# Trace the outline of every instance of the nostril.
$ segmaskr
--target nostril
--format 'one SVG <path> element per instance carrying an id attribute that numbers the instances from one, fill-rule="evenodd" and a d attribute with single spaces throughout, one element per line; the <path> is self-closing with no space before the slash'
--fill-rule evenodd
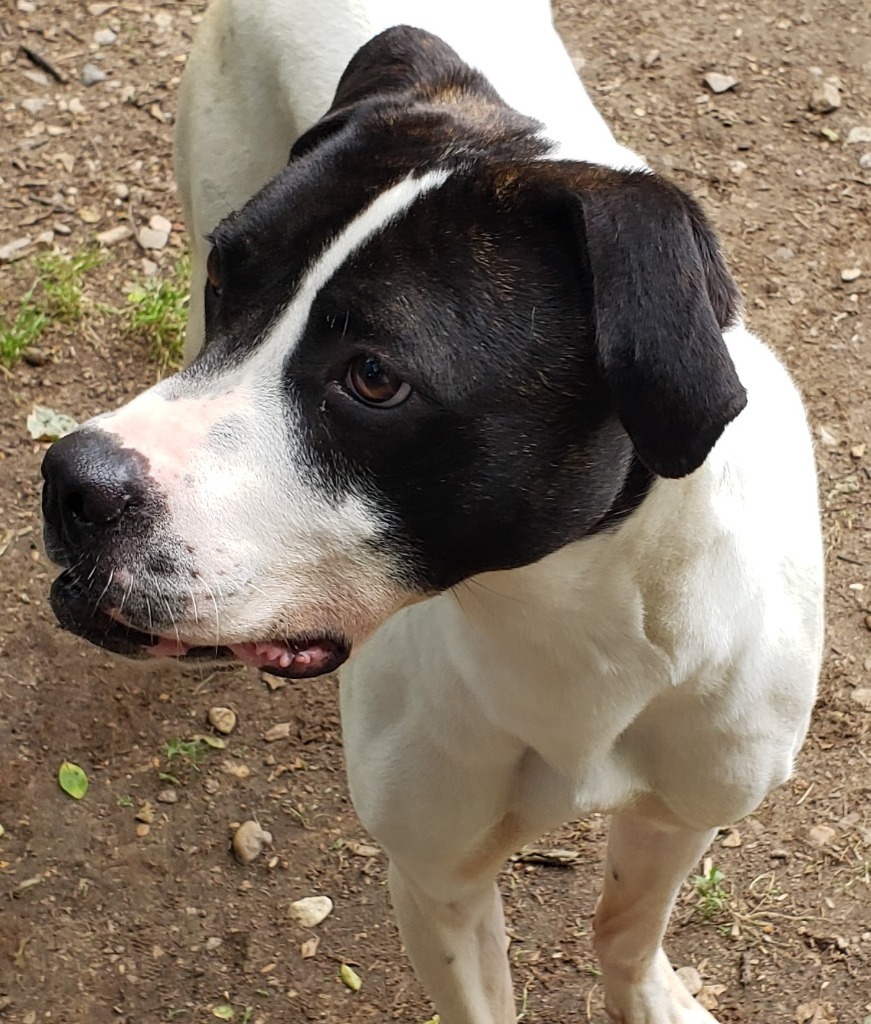
<path id="1" fill-rule="evenodd" d="M 56 540 L 70 549 L 97 540 L 102 530 L 120 521 L 133 503 L 141 505 L 146 482 L 146 469 L 142 457 L 137 453 L 118 444 L 114 438 L 97 429 L 85 429 L 73 433 L 55 443 L 44 458 L 42 469 L 44 478 L 43 507 L 46 521 Z"/>
<path id="2" fill-rule="evenodd" d="M 70 490 L 64 496 L 65 512 L 74 520 L 84 525 L 107 525 L 120 519 L 130 501 L 130 496 L 123 489 L 105 485 L 94 485 L 87 490 Z"/>

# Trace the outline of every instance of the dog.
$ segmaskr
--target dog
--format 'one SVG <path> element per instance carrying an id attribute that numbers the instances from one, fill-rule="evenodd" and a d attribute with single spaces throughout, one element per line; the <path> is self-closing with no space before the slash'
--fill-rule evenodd
<path id="1" fill-rule="evenodd" d="M 63 569 L 50 596 L 61 625 L 107 649 L 138 657 L 226 658 L 299 679 L 341 669 L 340 700 L 352 797 L 362 822 L 390 855 L 389 886 L 407 953 L 445 1024 L 506 1024 L 516 1019 L 496 874 L 507 856 L 545 830 L 594 811 L 612 813 L 604 885 L 593 923 L 608 1014 L 622 1024 L 711 1024 L 675 974 L 661 945 L 678 889 L 719 828 L 740 819 L 789 776 L 814 703 L 822 645 L 822 552 L 812 445 L 801 401 L 784 368 L 741 319 L 738 294 L 709 223 L 695 202 L 616 142 L 589 99 L 555 33 L 546 0 L 524 0 L 507 14 L 495 0 L 386 3 L 369 0 L 212 0 L 180 86 L 176 165 L 194 259 L 187 367 L 117 410 L 96 417 L 49 449 L 43 465 L 46 550 Z"/>

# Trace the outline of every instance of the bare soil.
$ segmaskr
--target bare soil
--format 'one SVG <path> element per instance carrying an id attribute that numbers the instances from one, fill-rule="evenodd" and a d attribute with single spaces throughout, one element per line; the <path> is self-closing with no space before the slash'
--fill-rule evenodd
<path id="1" fill-rule="evenodd" d="M 24 419 L 37 401 L 84 419 L 154 381 L 145 343 L 102 307 L 125 305 L 124 291 L 155 263 L 167 275 L 185 242 L 169 168 L 175 90 L 202 3 L 0 0 L 0 244 L 51 229 L 54 243 L 73 251 L 119 223 L 142 227 L 155 212 L 174 221 L 169 246 L 144 253 L 132 238 L 111 247 L 106 262 L 87 276 L 90 311 L 80 325 L 54 328 L 40 344 L 42 357 L 0 378 L 0 838 L 0 1020 L 20 1023 L 207 1022 L 222 1004 L 235 1008 L 235 1021 L 423 1022 L 433 1014 L 403 956 L 387 901 L 384 856 L 370 849 L 348 800 L 333 679 L 271 687 L 248 671 L 181 672 L 172 664 L 143 669 L 90 648 L 56 629 L 45 598 L 53 571 L 39 551 L 39 465 L 45 446 L 29 440 Z M 725 905 L 706 920 L 688 882 L 675 913 L 667 944 L 677 965 L 696 967 L 704 983 L 702 997 L 724 1024 L 867 1024 L 871 1019 L 871 548 L 871 404 L 869 400 L 870 169 L 859 160 L 871 146 L 846 142 L 851 127 L 871 124 L 871 47 L 867 9 L 859 0 L 727 2 L 662 0 L 567 2 L 558 3 L 558 22 L 597 102 L 621 138 L 699 197 L 715 222 L 745 296 L 749 321 L 783 356 L 804 391 L 817 440 L 829 569 L 829 633 L 819 707 L 795 776 L 751 817 L 718 838 L 710 854 L 724 874 Z M 518 998 L 531 1024 L 604 1020 L 589 933 L 607 822 L 593 816 L 541 841 L 578 854 L 570 867 L 513 861 L 502 876 Z M 231 705 L 240 721 L 225 750 L 212 750 L 197 764 L 167 754 L 172 741 L 208 732 L 204 716 L 211 705 Z M 245 868 L 229 852 L 233 824 L 251 817 L 273 833 L 275 846 Z M 312 934 L 289 920 L 288 903 L 313 893 L 332 896 L 335 912 Z M 0 264 L 0 309 L 14 310 L 33 278 L 31 259 Z M 91 791 L 78 803 L 59 790 L 56 772 L 65 758 L 87 769 Z M 808 111 L 810 92 L 830 75 L 840 80 L 841 107 L 826 115 Z M 22 45 L 42 54 L 67 80 L 40 80 Z M 736 89 L 714 96 L 701 80 L 712 69 L 738 78 Z M 109 78 L 88 88 L 79 79 L 86 61 L 101 66 Z M 352 965 L 363 981 L 356 994 L 339 981 L 340 964 Z M 267 743 L 265 730 L 288 721 L 290 738 Z M 95 30 L 110 27 L 119 35 L 114 45 L 93 44 Z M 303 957 L 300 946 L 314 934 L 321 940 L 314 956 Z M 29 97 L 47 100 L 35 114 L 20 105 Z M 157 802 L 171 788 L 178 802 Z"/>

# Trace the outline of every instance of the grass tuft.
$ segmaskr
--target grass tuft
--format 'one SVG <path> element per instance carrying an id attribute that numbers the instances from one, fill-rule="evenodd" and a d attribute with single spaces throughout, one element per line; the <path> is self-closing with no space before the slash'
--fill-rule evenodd
<path id="1" fill-rule="evenodd" d="M 34 286 L 25 294 L 13 318 L 0 313 L 0 366 L 10 369 L 19 361 L 26 350 L 34 345 L 51 321 L 46 311 L 34 303 L 33 298 Z"/>
<path id="2" fill-rule="evenodd" d="M 72 323 L 80 319 L 85 311 L 84 276 L 103 261 L 105 255 L 96 249 L 89 248 L 70 255 L 56 251 L 36 257 L 31 264 L 37 278 L 23 297 L 14 313 L 0 314 L 0 365 L 10 370 L 53 323 Z"/>
<path id="3" fill-rule="evenodd" d="M 173 277 L 166 279 L 150 278 L 128 294 L 128 322 L 131 330 L 146 336 L 150 342 L 151 356 L 158 364 L 161 372 L 173 371 L 181 368 L 184 336 L 189 298 L 190 276 L 190 255 L 184 255 L 176 261 Z"/>
<path id="4" fill-rule="evenodd" d="M 722 913 L 726 908 L 729 899 L 729 895 L 724 886 L 725 874 L 717 867 L 706 860 L 703 869 L 703 874 L 693 876 L 692 881 L 697 897 L 696 907 L 704 920 L 708 920 Z"/>

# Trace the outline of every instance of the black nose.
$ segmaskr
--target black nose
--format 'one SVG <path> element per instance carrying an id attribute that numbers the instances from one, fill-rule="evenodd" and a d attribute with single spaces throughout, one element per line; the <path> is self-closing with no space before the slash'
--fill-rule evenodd
<path id="1" fill-rule="evenodd" d="M 136 452 L 123 448 L 109 435 L 97 429 L 74 431 L 51 446 L 43 461 L 42 472 L 45 481 L 42 500 L 49 554 L 56 558 L 58 545 L 69 555 L 96 538 L 123 517 L 129 508 L 140 500 L 143 492 L 143 457 Z"/>

